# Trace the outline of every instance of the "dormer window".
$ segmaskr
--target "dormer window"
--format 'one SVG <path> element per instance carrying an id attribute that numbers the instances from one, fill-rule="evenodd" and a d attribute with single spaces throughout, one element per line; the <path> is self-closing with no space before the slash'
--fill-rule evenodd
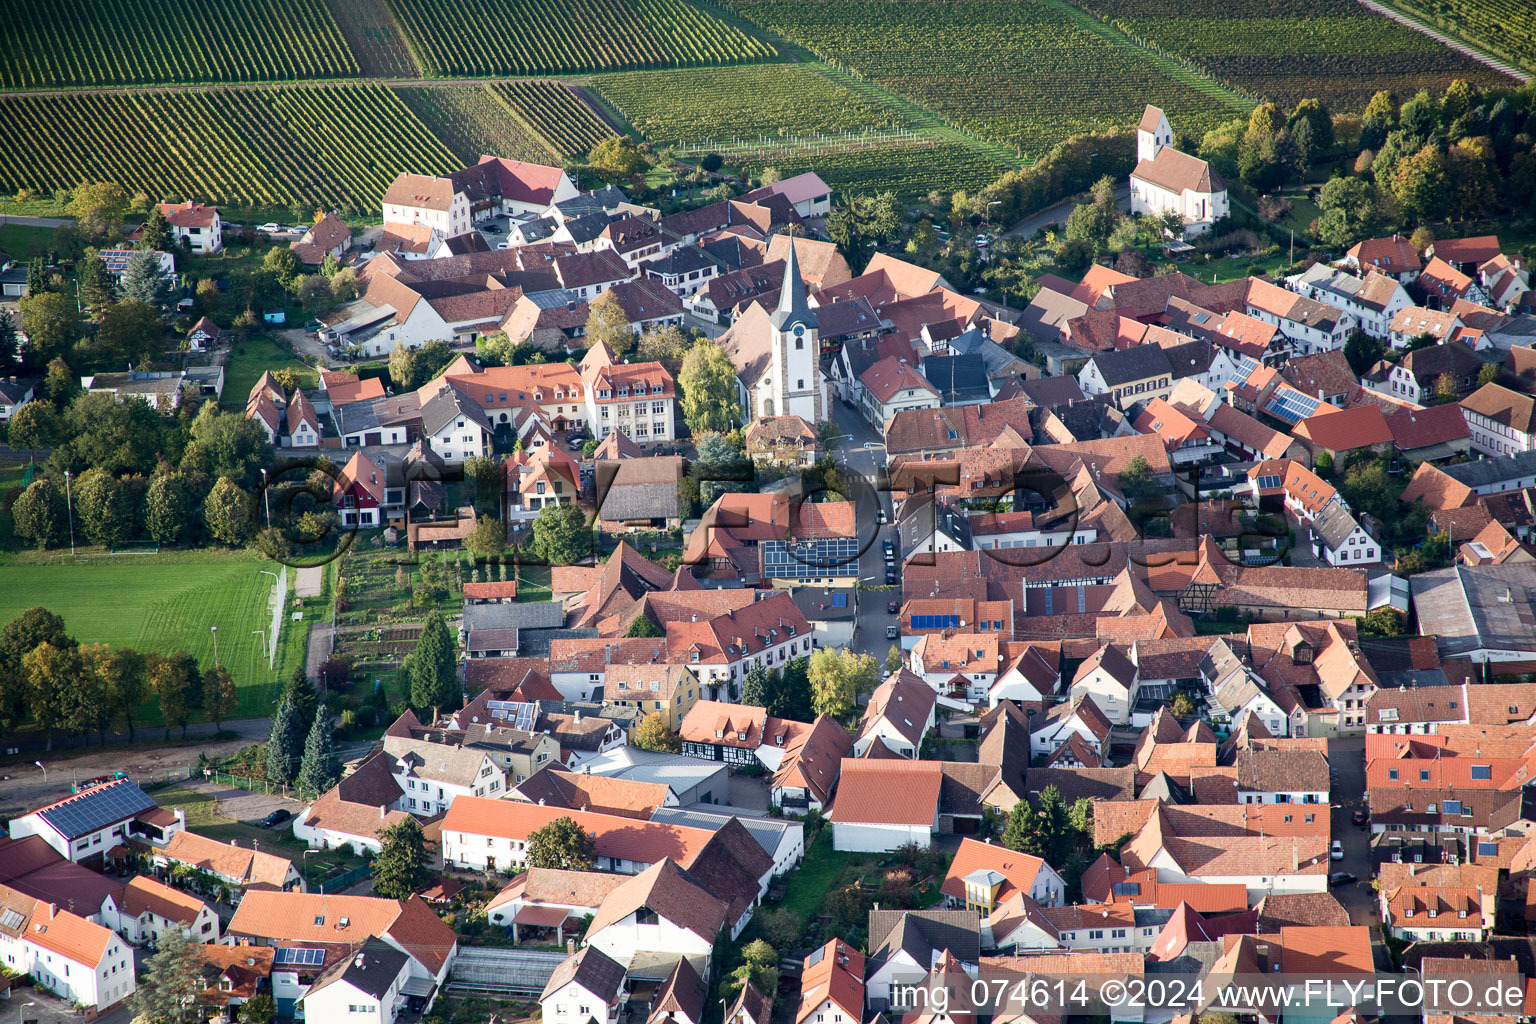
<path id="1" fill-rule="evenodd" d="M 717 739 L 723 738 L 723 730 L 716 730 L 715 735 Z"/>
<path id="2" fill-rule="evenodd" d="M 745 741 L 747 738 L 747 733 L 744 731 L 738 731 L 737 734 L 738 741 Z"/>
<path id="3" fill-rule="evenodd" d="M 599 397 L 604 399 L 611 398 L 611 390 L 607 388 L 599 389 Z"/>
<path id="4" fill-rule="evenodd" d="M 691 651 L 690 654 L 690 663 L 697 663 L 699 660 L 699 651 Z"/>

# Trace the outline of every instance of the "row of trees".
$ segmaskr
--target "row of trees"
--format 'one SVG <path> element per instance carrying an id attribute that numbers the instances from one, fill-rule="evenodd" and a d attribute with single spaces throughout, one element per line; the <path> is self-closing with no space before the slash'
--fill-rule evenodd
<path id="1" fill-rule="evenodd" d="M 179 727 L 185 737 L 187 726 L 197 711 L 218 725 L 236 709 L 238 695 L 230 670 L 220 665 L 205 669 L 187 652 L 164 654 L 98 644 L 81 645 L 67 632 L 61 617 L 39 606 L 22 613 L 0 632 L 0 731 L 12 731 L 30 716 L 46 736 L 50 750 L 55 737 L 99 735 L 121 726 L 134 738 L 136 712 L 151 698 L 162 714 L 168 739 L 171 727 Z"/>
<path id="2" fill-rule="evenodd" d="M 341 762 L 336 750 L 328 709 L 309 681 L 303 666 L 297 666 L 278 699 L 266 750 L 266 773 L 268 781 L 282 785 L 293 785 L 310 793 L 322 793 L 334 786 L 341 776 Z"/>

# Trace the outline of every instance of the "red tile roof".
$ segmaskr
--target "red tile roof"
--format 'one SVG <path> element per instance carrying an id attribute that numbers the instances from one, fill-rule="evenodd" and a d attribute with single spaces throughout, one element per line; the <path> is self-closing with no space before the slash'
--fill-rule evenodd
<path id="1" fill-rule="evenodd" d="M 936 820 L 943 777 L 942 762 L 931 761 L 848 759 L 843 762 L 838 791 L 831 816 L 833 822 L 932 826 Z"/>

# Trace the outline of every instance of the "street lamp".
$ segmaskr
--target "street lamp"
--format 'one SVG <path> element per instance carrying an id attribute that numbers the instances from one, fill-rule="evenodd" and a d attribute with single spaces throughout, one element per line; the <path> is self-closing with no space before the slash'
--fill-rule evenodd
<path id="1" fill-rule="evenodd" d="M 267 529 L 271 530 L 270 509 L 270 495 L 267 486 L 267 470 L 263 466 L 260 470 L 263 480 L 263 495 L 265 508 Z"/>
<path id="2" fill-rule="evenodd" d="M 72 521 L 72 499 L 71 476 L 70 470 L 66 469 L 64 474 L 66 478 L 66 486 L 67 504 L 72 557 L 75 557 L 75 544 Z"/>
<path id="3" fill-rule="evenodd" d="M 219 663 L 217 644 L 217 625 L 211 626 L 213 647 L 216 667 L 218 667 Z"/>

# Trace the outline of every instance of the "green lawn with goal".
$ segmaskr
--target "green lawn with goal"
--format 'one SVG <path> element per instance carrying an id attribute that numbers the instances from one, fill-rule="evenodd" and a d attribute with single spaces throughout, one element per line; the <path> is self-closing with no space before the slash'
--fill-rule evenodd
<path id="1" fill-rule="evenodd" d="M 99 642 L 157 652 L 189 651 L 205 668 L 214 665 L 214 636 L 211 627 L 216 625 L 219 662 L 231 669 L 239 690 L 239 704 L 231 718 L 269 715 L 276 686 L 304 656 L 306 623 L 284 623 L 275 666 L 269 670 L 265 638 L 254 631 L 271 629 L 272 618 L 269 599 L 274 580 L 260 571 L 282 572 L 279 565 L 249 552 L 179 552 L 155 554 L 94 555 L 72 562 L 65 558 L 40 559 L 24 554 L 5 556 L 0 563 L 0 624 L 39 604 L 63 617 L 68 632 L 82 643 Z M 160 722 L 159 712 L 151 701 L 136 716 L 144 725 Z M 290 570 L 288 580 L 290 596 L 295 574 Z"/>

